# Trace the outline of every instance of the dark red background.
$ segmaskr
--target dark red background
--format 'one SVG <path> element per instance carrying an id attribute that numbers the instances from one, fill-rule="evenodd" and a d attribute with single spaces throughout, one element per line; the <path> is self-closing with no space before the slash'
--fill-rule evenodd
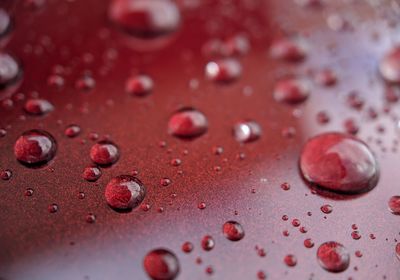
<path id="1" fill-rule="evenodd" d="M 322 8 L 301 8 L 290 0 L 260 1 L 198 1 L 198 7 L 190 7 L 179 1 L 183 19 L 181 29 L 164 48 L 146 53 L 136 51 L 129 40 L 109 24 L 106 14 L 109 2 L 96 0 L 74 1 L 48 0 L 41 9 L 28 9 L 22 1 L 4 1 L 0 3 L 14 17 L 15 25 L 6 49 L 22 61 L 25 76 L 18 91 L 27 94 L 34 91 L 55 105 L 55 111 L 45 117 L 26 116 L 22 109 L 23 102 L 15 101 L 12 108 L 0 107 L 0 127 L 7 127 L 7 135 L 0 139 L 0 169 L 12 169 L 13 179 L 0 182 L 0 278 L 15 280 L 30 279 L 147 279 L 141 263 L 147 251 L 159 247 L 169 248 L 179 258 L 181 269 L 178 279 L 256 279 L 258 270 L 264 270 L 270 279 L 334 279 L 400 279 L 399 262 L 395 255 L 395 239 L 399 237 L 399 217 L 388 212 L 387 203 L 390 196 L 399 194 L 398 154 L 390 151 L 398 134 L 393 117 L 399 110 L 398 104 L 391 105 L 391 114 L 382 113 L 385 86 L 377 70 L 379 60 L 399 39 L 399 5 L 394 1 L 352 1 L 331 1 Z M 335 200 L 312 194 L 299 175 L 297 164 L 302 144 L 311 136 L 323 131 L 344 130 L 342 121 L 351 116 L 361 124 L 359 137 L 369 143 L 381 166 L 381 177 L 377 188 L 359 197 Z M 251 40 L 251 52 L 242 58 L 243 74 L 239 81 L 229 85 L 217 85 L 204 78 L 204 66 L 210 59 L 202 55 L 201 48 L 208 39 L 225 37 L 244 32 Z M 321 69 L 332 68 L 338 74 L 338 84 L 330 89 L 314 85 L 312 95 L 304 105 L 291 107 L 276 103 L 272 96 L 274 81 L 283 74 L 307 75 L 309 69 Z M 148 213 L 138 209 L 122 215 L 110 209 L 104 200 L 104 187 L 113 176 L 128 174 L 136 169 L 148 192 L 145 201 L 152 206 Z M 14 141 L 23 131 L 40 127 L 54 135 L 58 143 L 57 157 L 44 169 L 28 169 L 17 162 L 13 154 Z M 103 170 L 103 175 L 96 184 L 82 180 L 82 169 L 90 163 L 89 152 L 92 142 L 88 136 L 92 132 L 109 136 L 121 148 L 121 158 L 114 166 Z M 208 134 L 189 142 L 174 138 L 166 133 L 169 115 L 182 106 L 192 106 L 204 112 L 209 122 Z M 293 65 L 275 61 L 268 56 L 268 48 L 272 40 L 283 33 L 300 33 L 308 39 L 311 49 L 305 62 Z M 352 253 L 350 267 L 340 275 L 326 272 L 317 264 L 316 251 L 320 243 L 333 240 L 340 242 Z M 255 119 L 263 127 L 263 135 L 258 141 L 240 146 L 231 135 L 232 124 L 241 119 Z M 125 81 L 132 73 L 148 73 L 155 81 L 154 91 L 146 98 L 133 98 L 124 91 Z M 379 113 L 377 120 L 370 120 L 365 109 L 359 112 L 346 105 L 346 97 L 351 90 L 358 90 L 366 102 L 365 108 L 374 107 Z M 246 234 L 244 239 L 234 244 L 221 234 L 222 224 L 228 220 L 235 220 L 243 224 Z M 61 89 L 49 86 L 47 80 L 56 64 L 65 67 L 65 86 Z M 339 13 L 351 23 L 352 28 L 340 31 L 331 30 L 326 23 L 327 16 Z M 75 81 L 89 70 L 97 83 L 94 90 L 85 93 L 75 88 Z M 79 138 L 69 139 L 63 133 L 68 124 L 77 124 L 83 129 Z M 217 243 L 212 251 L 206 252 L 200 248 L 201 237 L 211 234 Z M 316 115 L 321 109 L 329 113 L 332 122 L 323 126 L 317 123 Z M 305 235 L 291 225 L 292 218 L 298 218 L 309 230 Z M 299 263 L 291 269 L 282 260 L 288 254 L 295 254 Z M 280 132 L 291 125 L 298 131 L 293 139 L 284 138 Z M 194 242 L 195 250 L 187 255 L 180 250 L 185 241 Z M 357 224 L 363 238 L 353 241 L 351 224 Z M 333 213 L 325 215 L 319 209 L 325 202 L 333 205 Z M 302 243 L 307 238 L 314 239 L 315 247 L 307 250 Z M 88 224 L 85 219 L 89 211 L 97 216 L 95 224 Z M 59 211 L 52 215 L 46 208 L 52 203 L 59 204 Z M 265 248 L 267 256 L 263 258 L 257 255 L 255 245 Z M 212 147 L 218 145 L 224 148 L 223 155 L 213 155 Z M 159 180 L 165 177 L 172 179 L 171 186 L 162 187 Z M 191 79 L 199 80 L 199 87 L 195 90 L 188 87 Z M 169 161 L 180 157 L 182 165 L 174 168 Z M 283 191 L 279 185 L 285 181 L 291 184 L 290 191 Z M 29 187 L 34 189 L 33 197 L 24 197 L 24 191 Z M 209 264 L 215 269 L 211 277 L 204 272 Z M 251 87 L 253 94 L 247 97 L 243 92 L 245 87 Z M 197 209 L 198 202 L 206 202 L 206 210 Z M 383 135 L 376 132 L 379 124 L 385 127 Z M 362 250 L 362 258 L 354 257 L 355 250 Z M 159 141 L 167 141 L 167 148 L 159 148 Z M 81 190 L 87 195 L 84 200 L 77 199 Z M 245 160 L 237 160 L 238 153 L 245 153 Z M 203 259 L 201 266 L 195 263 L 197 256 Z M 283 230 L 289 230 L 291 236 L 283 237 Z M 289 215 L 289 222 L 281 219 L 283 214 Z M 115 59 L 108 59 L 106 55 L 117 54 Z M 220 172 L 213 171 L 215 166 L 223 168 Z M 94 61 L 84 61 L 90 54 Z M 159 207 L 165 208 L 163 213 L 156 212 Z M 373 241 L 368 235 L 372 233 L 377 237 Z M 294 118 L 293 111 L 301 115 Z"/>

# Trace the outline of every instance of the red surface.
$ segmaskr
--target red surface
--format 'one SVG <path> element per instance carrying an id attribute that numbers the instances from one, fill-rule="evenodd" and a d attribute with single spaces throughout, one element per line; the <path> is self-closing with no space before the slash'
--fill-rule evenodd
<path id="1" fill-rule="evenodd" d="M 10 1 L 0 3 L 13 16 L 15 24 L 5 48 L 23 63 L 24 76 L 13 102 L 3 101 L 0 107 L 0 128 L 6 129 L 6 135 L 0 139 L 0 169 L 11 169 L 11 180 L 0 180 L 0 278 L 13 280 L 78 279 L 147 279 L 143 266 L 143 257 L 152 250 L 161 247 L 174 252 L 180 263 L 179 279 L 255 279 L 264 272 L 271 279 L 333 279 L 400 279 L 399 264 L 395 249 L 399 233 L 399 217 L 388 210 L 388 199 L 400 193 L 399 153 L 392 150 L 398 138 L 395 119 L 399 112 L 399 103 L 386 104 L 386 86 L 378 71 L 379 60 L 399 41 L 399 5 L 397 1 L 330 1 L 321 7 L 302 8 L 290 0 L 178 1 L 182 16 L 180 31 L 164 39 L 150 42 L 130 38 L 112 26 L 107 17 L 109 1 L 48 1 L 39 9 L 31 9 L 22 1 Z M 345 122 L 352 118 L 360 127 L 358 137 L 369 144 L 381 167 L 379 183 L 374 189 L 360 196 L 328 197 L 312 193 L 299 174 L 298 161 L 302 146 L 308 138 L 327 131 L 345 131 Z M 211 39 L 224 39 L 241 33 L 250 38 L 250 51 L 241 58 L 242 73 L 238 80 L 228 84 L 216 84 L 205 77 L 205 66 L 211 59 L 203 54 L 202 46 Z M 44 129 L 55 137 L 58 149 L 55 157 L 46 168 L 30 169 L 16 161 L 13 151 L 14 142 L 23 132 L 32 129 Z M 313 78 L 314 73 L 327 68 L 337 73 L 337 84 L 326 87 L 313 83 L 309 99 L 297 106 L 277 103 L 272 96 L 275 82 L 286 75 Z M 115 176 L 135 173 L 145 186 L 147 193 L 143 204 L 151 207 L 140 207 L 129 213 L 118 213 L 107 205 L 104 195 L 105 186 Z M 172 114 L 183 107 L 196 108 L 206 115 L 209 125 L 206 134 L 190 141 L 176 138 L 168 134 L 168 120 Z M 120 158 L 113 166 L 102 169 L 102 176 L 96 183 L 82 179 L 83 169 L 91 164 L 89 153 L 95 138 L 92 132 L 112 141 L 120 148 Z M 289 63 L 270 58 L 270 43 L 286 34 L 302 35 L 310 46 L 303 62 Z M 340 274 L 328 273 L 317 263 L 316 252 L 319 245 L 328 241 L 339 241 L 350 252 L 350 267 Z M 264 131 L 259 139 L 250 143 L 239 144 L 232 135 L 233 125 L 242 120 L 255 120 Z M 54 105 L 54 111 L 42 117 L 26 115 L 19 91 L 27 98 L 34 92 Z M 144 73 L 154 80 L 154 89 L 146 97 L 134 97 L 125 91 L 126 79 Z M 222 233 L 223 224 L 230 220 L 239 221 L 245 232 L 244 238 L 237 242 L 230 241 Z M 216 242 L 214 248 L 208 252 L 201 249 L 201 239 L 210 234 Z M 64 135 L 65 128 L 72 124 L 81 126 L 81 134 L 73 139 Z M 323 110 L 330 116 L 330 122 L 321 126 L 316 115 Z M 337 29 L 337 14 L 348 21 L 341 30 L 332 30 L 328 24 Z M 186 254 L 180 249 L 187 240 L 194 244 L 193 252 Z M 293 255 L 298 264 L 289 268 L 284 261 L 287 255 Z M 350 102 L 348 96 L 351 91 L 356 91 L 363 102 Z M 353 223 L 357 225 L 362 238 L 354 240 L 351 235 Z M 327 203 L 333 206 L 332 214 L 323 214 L 319 208 Z M 292 131 L 296 129 L 294 138 L 282 137 L 282 131 Z M 58 88 L 63 80 L 51 74 L 58 71 L 63 70 L 64 85 Z M 310 237 L 315 245 L 307 249 L 302 243 Z M 57 212 L 49 214 L 48 205 L 58 204 Z M 183 162 L 176 167 L 170 162 L 177 157 Z M 169 178 L 172 184 L 159 184 L 162 178 Z M 299 219 L 301 226 L 295 228 L 290 221 Z M 281 188 L 283 182 L 291 184 L 287 192 Z M 215 154 L 217 145 L 223 148 L 223 154 Z M 354 256 L 357 249 L 363 253 L 361 258 Z M 202 210 L 197 207 L 202 201 L 207 206 Z M 390 113 L 383 112 L 390 106 Z"/>

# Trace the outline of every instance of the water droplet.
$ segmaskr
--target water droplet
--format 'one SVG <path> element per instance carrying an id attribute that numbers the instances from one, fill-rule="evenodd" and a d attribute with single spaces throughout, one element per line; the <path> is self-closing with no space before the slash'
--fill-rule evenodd
<path id="1" fill-rule="evenodd" d="M 333 210 L 333 207 L 331 205 L 327 204 L 324 205 L 320 207 L 322 208 L 320 208 L 322 212 L 326 214 L 330 214 Z"/>
<path id="2" fill-rule="evenodd" d="M 32 196 L 34 192 L 35 191 L 31 188 L 27 188 L 24 193 L 25 196 L 28 197 Z"/>
<path id="3" fill-rule="evenodd" d="M 185 242 L 182 246 L 182 250 L 184 253 L 188 253 L 192 252 L 194 247 L 192 243 L 190 242 Z"/>
<path id="4" fill-rule="evenodd" d="M 93 162 L 102 166 L 105 166 L 114 164 L 119 158 L 119 150 L 117 146 L 113 143 L 109 141 L 101 141 L 92 146 L 92 147 L 90 151 L 90 157 Z"/>
<path id="5" fill-rule="evenodd" d="M 42 99 L 28 99 L 24 106 L 24 109 L 28 114 L 33 115 L 42 116 L 54 110 L 54 108 L 52 104 L 46 100 Z"/>
<path id="6" fill-rule="evenodd" d="M 126 92 L 132 95 L 141 97 L 144 96 L 148 95 L 153 89 L 154 85 L 153 81 L 149 76 L 145 75 L 137 75 L 139 76 L 132 77 L 127 80 L 125 87 Z"/>
<path id="7" fill-rule="evenodd" d="M 67 127 L 66 128 L 64 132 L 65 135 L 70 138 L 73 138 L 79 135 L 81 131 L 81 128 L 77 125 L 72 124 Z"/>
<path id="8" fill-rule="evenodd" d="M 207 235 L 203 237 L 201 243 L 202 248 L 206 251 L 209 251 L 213 249 L 215 245 L 215 242 L 211 235 Z"/>
<path id="9" fill-rule="evenodd" d="M 379 65 L 379 69 L 382 76 L 386 81 L 393 83 L 400 83 L 400 46 L 395 46 L 395 47 L 385 54 Z"/>
<path id="10" fill-rule="evenodd" d="M 388 204 L 390 212 L 396 215 L 400 215 L 400 196 L 393 196 L 389 199 Z"/>
<path id="11" fill-rule="evenodd" d="M 395 247 L 395 252 L 398 259 L 400 260 L 400 243 L 397 243 Z"/>
<path id="12" fill-rule="evenodd" d="M 285 182 L 281 184 L 281 189 L 286 191 L 290 190 L 291 187 L 289 183 Z"/>
<path id="13" fill-rule="evenodd" d="M 273 58 L 282 60 L 290 62 L 298 62 L 303 60 L 307 56 L 308 48 L 305 40 L 299 37 L 289 37 L 285 38 L 282 38 L 273 42 L 270 49 L 270 53 Z"/>
<path id="14" fill-rule="evenodd" d="M 292 221 L 292 225 L 295 227 L 299 227 L 300 225 L 301 224 L 299 219 L 293 219 Z"/>
<path id="15" fill-rule="evenodd" d="M 57 204 L 53 203 L 52 205 L 51 203 L 48 207 L 48 212 L 51 213 L 55 213 L 57 212 L 59 208 Z"/>
<path id="16" fill-rule="evenodd" d="M 319 71 L 315 74 L 314 79 L 316 83 L 327 87 L 335 85 L 337 81 L 337 78 L 336 73 L 329 69 L 322 69 L 324 70 Z"/>
<path id="17" fill-rule="evenodd" d="M 350 256 L 346 248 L 341 244 L 337 242 L 332 241 L 326 242 L 320 245 L 317 252 L 317 257 L 318 261 L 322 268 L 330 272 L 341 272 L 347 269 L 349 265 L 350 261 Z"/>
<path id="18" fill-rule="evenodd" d="M 202 202 L 198 204 L 198 209 L 203 210 L 206 208 L 206 203 Z"/>
<path id="19" fill-rule="evenodd" d="M 233 128 L 233 134 L 235 139 L 239 142 L 244 143 L 251 142 L 256 140 L 261 136 L 262 130 L 260 126 L 257 122 L 253 121 L 241 121 L 243 122 L 238 122 Z"/>
<path id="20" fill-rule="evenodd" d="M 346 119 L 344 123 L 344 126 L 347 133 L 352 134 L 354 135 L 358 133 L 359 129 L 359 125 L 357 123 L 354 119 L 348 118 L 350 119 Z"/>
<path id="21" fill-rule="evenodd" d="M 1 9 L 0 10 L 0 39 L 2 39 L 8 35 L 11 29 L 12 22 L 10 17 L 8 13 L 5 10 Z"/>
<path id="22" fill-rule="evenodd" d="M 86 180 L 90 182 L 92 182 L 96 181 L 101 177 L 102 173 L 100 169 L 100 168 L 93 166 L 88 166 L 90 167 L 86 167 L 83 172 L 82 177 Z"/>
<path id="23" fill-rule="evenodd" d="M 314 241 L 313 243 L 312 239 L 309 238 L 304 240 L 304 245 L 306 248 L 310 248 L 314 247 Z"/>
<path id="24" fill-rule="evenodd" d="M 170 185 L 172 182 L 169 178 L 162 178 L 160 181 L 160 185 L 165 187 Z"/>
<path id="25" fill-rule="evenodd" d="M 323 133 L 309 140 L 304 147 L 300 159 L 300 168 L 303 176 L 307 181 L 311 183 L 332 191 L 350 194 L 351 193 L 358 193 L 367 191 L 375 187 L 378 181 L 379 174 L 377 161 L 371 151 L 365 143 L 354 137 L 349 135 L 338 133 Z"/>
<path id="26" fill-rule="evenodd" d="M 223 233 L 226 238 L 232 241 L 238 241 L 242 239 L 245 235 L 245 233 L 243 227 L 238 222 L 234 221 L 227 221 L 223 226 Z"/>
<path id="27" fill-rule="evenodd" d="M 56 142 L 54 138 L 48 133 L 42 130 L 30 130 L 23 133 L 17 140 L 14 146 L 14 153 L 18 161 L 27 166 L 32 167 L 40 165 L 45 164 L 51 160 L 55 156 L 57 148 Z"/>
<path id="28" fill-rule="evenodd" d="M 92 213 L 88 213 L 90 214 L 87 214 L 85 219 L 87 223 L 93 224 L 93 222 L 94 224 L 96 220 L 96 216 Z"/>
<path id="29" fill-rule="evenodd" d="M 361 258 L 363 255 L 361 251 L 357 250 L 355 253 L 355 256 L 359 258 Z"/>
<path id="30" fill-rule="evenodd" d="M 161 249 L 156 249 L 149 252 L 144 258 L 143 262 L 144 268 L 149 277 L 154 280 L 172 280 L 176 278 L 179 273 L 180 268 L 178 259 L 173 253 L 166 249 L 159 248 Z"/>
<path id="31" fill-rule="evenodd" d="M 293 255 L 291 254 L 285 256 L 284 261 L 287 266 L 292 267 L 296 266 L 297 262 L 297 258 Z"/>
<path id="32" fill-rule="evenodd" d="M 75 85 L 78 90 L 84 91 L 88 91 L 92 89 L 96 86 L 96 81 L 88 74 L 86 74 L 77 80 Z"/>
<path id="33" fill-rule="evenodd" d="M 277 102 L 289 104 L 294 105 L 299 104 L 305 101 L 309 97 L 310 93 L 310 85 L 308 81 L 304 79 L 289 78 L 285 78 L 277 82 L 274 89 L 274 97 Z"/>
<path id="34" fill-rule="evenodd" d="M 208 128 L 208 123 L 207 119 L 204 114 L 199 111 L 195 109 L 189 108 L 184 109 L 180 110 L 173 114 L 170 119 L 168 125 L 168 132 L 173 135 L 177 137 L 184 138 L 194 138 L 200 136 L 206 132 Z"/>
<path id="35" fill-rule="evenodd" d="M 7 181 L 5 180 L 10 180 L 12 176 L 12 174 L 11 170 L 7 169 L 5 170 L 1 170 L 0 173 L 0 177 L 1 179 Z"/>
<path id="36" fill-rule="evenodd" d="M 240 63 L 238 60 L 231 58 L 227 58 L 221 60 L 209 62 L 206 66 L 205 72 L 208 79 L 215 82 L 225 83 L 229 83 L 234 81 L 238 79 L 242 72 L 242 68 Z"/>
<path id="37" fill-rule="evenodd" d="M 0 90 L 5 92 L 0 93 L 0 100 L 2 100 L 9 97 L 12 93 L 13 92 L 3 91 L 14 85 L 19 81 L 22 76 L 22 70 L 18 62 L 10 55 L 6 53 L 0 53 Z"/>
<path id="38" fill-rule="evenodd" d="M 145 187 L 140 180 L 135 177 L 128 175 L 121 175 L 112 179 L 107 185 L 105 191 L 105 197 L 107 202 L 109 206 L 115 210 L 120 211 L 130 210 L 137 207 L 144 199 L 146 192 Z"/>
<path id="39" fill-rule="evenodd" d="M 135 37 L 148 39 L 155 38 L 167 35 L 177 31 L 179 27 L 181 19 L 179 9 L 173 1 L 155 0 L 151 1 L 143 0 L 113 0 L 110 5 L 108 13 L 110 20 L 119 28 L 130 35 Z"/>

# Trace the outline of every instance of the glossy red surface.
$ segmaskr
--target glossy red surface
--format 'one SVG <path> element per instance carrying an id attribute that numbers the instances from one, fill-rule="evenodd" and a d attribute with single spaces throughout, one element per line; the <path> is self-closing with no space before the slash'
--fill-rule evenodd
<path id="1" fill-rule="evenodd" d="M 395 249 L 399 239 L 399 217 L 388 210 L 388 200 L 399 193 L 399 154 L 397 150 L 399 104 L 387 95 L 389 88 L 398 97 L 398 85 L 387 85 L 378 70 L 380 61 L 400 40 L 399 24 L 400 6 L 397 0 L 340 0 L 309 7 L 296 4 L 316 1 L 286 0 L 176 1 L 182 16 L 178 31 L 150 40 L 126 35 L 108 19 L 110 1 L 89 0 L 81 1 L 19 1 L 3 0 L 0 4 L 13 18 L 13 28 L 0 45 L 19 60 L 23 68 L 21 83 L 11 99 L 7 99 L 10 93 L 0 92 L 0 170 L 11 170 L 13 176 L 0 182 L 0 278 L 9 280 L 84 279 L 149 279 L 143 267 L 144 256 L 154 249 L 165 248 L 174 253 L 179 261 L 178 279 L 258 279 L 267 275 L 267 279 L 400 279 L 399 264 Z M 381 170 L 378 186 L 360 196 L 328 195 L 312 191 L 303 180 L 297 167 L 302 146 L 309 138 L 323 132 L 346 131 L 345 121 L 352 118 L 359 127 L 357 137 L 366 142 L 375 154 Z M 240 34 L 250 39 L 248 52 L 224 52 L 236 55 L 243 69 L 238 79 L 228 84 L 215 83 L 206 77 L 205 66 L 219 57 L 204 51 L 204 46 L 212 40 L 224 41 Z M 14 155 L 14 142 L 25 130 L 44 129 L 57 140 L 57 153 L 47 166 L 33 169 L 19 164 Z M 119 213 L 108 207 L 104 194 L 106 185 L 113 177 L 132 173 L 146 186 L 146 196 L 141 206 L 128 213 Z M 185 107 L 196 108 L 208 118 L 207 133 L 189 141 L 175 137 L 168 132 L 168 121 L 173 113 Z M 110 167 L 102 168 L 102 175 L 95 183 L 82 178 L 83 169 L 91 165 L 90 149 L 96 142 L 104 139 L 113 141 L 120 150 L 119 160 Z M 292 106 L 275 102 L 273 91 L 277 81 L 288 76 L 310 79 L 310 96 L 301 104 Z M 350 254 L 350 266 L 342 273 L 330 273 L 319 265 L 316 254 L 321 243 L 335 241 L 343 244 Z M 287 62 L 271 57 L 270 46 L 273 41 L 291 35 L 304 37 L 309 48 L 303 61 Z M 241 120 L 254 120 L 262 127 L 262 136 L 250 143 L 239 143 L 232 135 L 232 127 Z M 140 98 L 131 96 L 125 89 L 127 79 L 145 73 L 155 82 L 151 94 Z M 24 103 L 30 96 L 47 99 L 55 108 L 45 116 L 30 116 L 23 111 Z M 234 243 L 223 235 L 222 226 L 232 220 L 241 224 L 246 235 Z M 328 87 L 313 82 L 316 72 L 329 68 L 337 74 L 336 84 Z M 80 125 L 81 133 L 72 139 L 65 135 L 65 128 L 72 124 Z M 215 243 L 210 251 L 202 250 L 202 238 L 211 235 Z M 328 123 L 318 123 L 317 114 L 323 110 L 331 117 Z M 184 242 L 194 243 L 191 253 L 182 252 Z M 320 208 L 327 203 L 332 206 L 332 213 L 324 214 Z M 352 238 L 354 223 L 361 236 L 358 240 Z M 315 246 L 305 247 L 303 241 L 310 237 Z M 292 226 L 293 219 L 299 219 L 300 227 Z M 288 190 L 280 187 L 285 181 L 291 186 Z M 48 208 L 54 204 L 58 207 L 53 214 Z M 159 184 L 164 177 L 171 181 L 167 184 Z M 355 257 L 356 250 L 362 252 L 362 257 Z"/>

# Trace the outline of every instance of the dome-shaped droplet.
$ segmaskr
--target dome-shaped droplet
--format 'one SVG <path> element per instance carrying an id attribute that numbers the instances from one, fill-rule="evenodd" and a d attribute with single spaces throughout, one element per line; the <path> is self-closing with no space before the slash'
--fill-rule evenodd
<path id="1" fill-rule="evenodd" d="M 101 177 L 102 173 L 100 169 L 101 168 L 99 168 L 95 166 L 88 166 L 90 167 L 86 167 L 83 172 L 82 177 L 86 180 L 90 182 L 92 182 L 96 181 Z"/>
<path id="2" fill-rule="evenodd" d="M 79 135 L 81 131 L 81 128 L 77 125 L 74 124 L 67 126 L 64 132 L 65 135 L 70 138 L 73 138 Z"/>
<path id="3" fill-rule="evenodd" d="M 389 209 L 392 213 L 396 215 L 400 215 L 400 196 L 393 196 L 389 199 L 388 203 Z"/>
<path id="4" fill-rule="evenodd" d="M 178 111 L 172 115 L 169 121 L 168 126 L 168 132 L 173 135 L 178 137 L 185 138 L 192 138 L 197 137 L 203 134 L 207 131 L 208 127 L 208 123 L 207 119 L 203 113 L 197 110 L 189 108 L 187 108 Z"/>
<path id="5" fill-rule="evenodd" d="M 273 42 L 270 48 L 270 53 L 273 58 L 282 60 L 290 62 L 297 62 L 303 60 L 307 56 L 308 48 L 306 43 L 304 39 L 297 37 L 289 38 L 284 38 L 277 40 Z"/>
<path id="6" fill-rule="evenodd" d="M 209 62 L 206 66 L 205 72 L 208 79 L 215 82 L 228 83 L 233 81 L 239 78 L 242 72 L 242 68 L 240 62 L 233 58 L 227 58 L 221 60 Z"/>
<path id="7" fill-rule="evenodd" d="M 54 108 L 52 104 L 48 101 L 44 99 L 28 99 L 24 106 L 25 113 L 26 112 L 31 115 L 43 116 L 44 115 L 54 110 Z"/>
<path id="8" fill-rule="evenodd" d="M 292 267 L 296 266 L 297 262 L 297 258 L 293 255 L 291 254 L 289 254 L 285 256 L 284 261 L 287 266 Z"/>
<path id="9" fill-rule="evenodd" d="M 17 140 L 14 146 L 14 153 L 18 161 L 19 161 L 25 165 L 33 167 L 34 166 L 45 164 L 49 161 L 55 156 L 57 148 L 56 142 L 52 135 L 42 130 L 31 130 L 23 133 Z"/>
<path id="10" fill-rule="evenodd" d="M 153 87 L 153 81 L 149 76 L 145 75 L 140 75 L 129 78 L 127 81 L 125 87 L 126 92 L 134 96 L 138 96 L 140 97 L 144 96 L 148 94 L 152 91 Z"/>
<path id="11" fill-rule="evenodd" d="M 107 202 L 110 207 L 116 210 L 122 210 L 120 211 L 129 210 L 135 208 L 144 200 L 146 192 L 145 187 L 141 181 L 135 177 L 128 175 L 121 175 L 112 179 L 107 185 L 105 191 L 105 197 Z"/>
<path id="12" fill-rule="evenodd" d="M 318 261 L 322 268 L 330 272 L 341 272 L 347 269 L 349 265 L 350 261 L 350 256 L 346 248 L 341 244 L 337 242 L 331 241 L 330 242 L 326 242 L 321 245 L 318 249 L 317 253 L 317 257 Z"/>
<path id="13" fill-rule="evenodd" d="M 223 233 L 226 238 L 232 241 L 238 241 L 242 239 L 244 237 L 245 233 L 243 227 L 238 222 L 234 221 L 227 221 L 223 226 Z"/>
<path id="14" fill-rule="evenodd" d="M 15 85 L 18 82 L 22 75 L 22 71 L 20 66 L 18 62 L 10 55 L 6 53 L 0 53 L 0 90 L 3 91 L 11 86 Z M 0 92 L 0 100 L 9 97 L 9 94 L 1 94 Z"/>
<path id="15" fill-rule="evenodd" d="M 367 191 L 376 186 L 379 176 L 379 170 L 377 161 L 368 146 L 360 140 L 352 136 L 345 134 L 332 132 L 321 134 L 309 140 L 304 147 L 300 159 L 300 169 L 304 178 L 311 183 L 335 192 L 348 193 L 358 193 Z"/>
<path id="16" fill-rule="evenodd" d="M 157 38 L 177 31 L 179 27 L 181 19 L 180 12 L 178 8 L 174 2 L 169 0 L 154 0 L 150 1 L 146 0 L 113 0 L 109 7 L 108 15 L 112 23 L 125 32 L 133 36 L 141 38 Z"/>
<path id="17" fill-rule="evenodd" d="M 310 85 L 308 81 L 304 79 L 289 78 L 285 78 L 277 82 L 275 86 L 273 94 L 276 101 L 279 102 L 289 104 L 298 104 L 303 102 L 309 97 L 310 93 Z"/>
<path id="18" fill-rule="evenodd" d="M 151 279 L 156 280 L 172 280 L 176 278 L 179 273 L 180 268 L 178 259 L 173 253 L 168 250 L 164 249 L 155 249 L 150 252 L 145 256 L 143 264 L 146 272 Z"/>
<path id="19" fill-rule="evenodd" d="M 208 235 L 207 235 L 203 237 L 201 241 L 201 245 L 202 247 L 205 251 L 209 251 L 213 249 L 215 245 L 215 242 L 212 236 Z"/>
<path id="20" fill-rule="evenodd" d="M 386 81 L 393 83 L 400 83 L 400 46 L 396 46 L 387 53 L 384 56 L 379 65 L 379 69 L 382 76 Z"/>
<path id="21" fill-rule="evenodd" d="M 101 141 L 92 146 L 92 147 L 90 151 L 90 157 L 94 163 L 105 166 L 110 165 L 116 162 L 119 158 L 119 150 L 117 146 L 113 143 L 108 141 Z"/>
<path id="22" fill-rule="evenodd" d="M 9 15 L 5 10 L 1 9 L 0 10 L 0 40 L 3 38 L 10 32 L 11 28 L 11 19 Z"/>
<path id="23" fill-rule="evenodd" d="M 243 122 L 238 122 L 233 128 L 233 134 L 235 139 L 239 142 L 243 143 L 247 142 L 251 142 L 258 139 L 261 136 L 262 130 L 260 126 L 257 122 L 253 121 L 241 121 Z"/>

